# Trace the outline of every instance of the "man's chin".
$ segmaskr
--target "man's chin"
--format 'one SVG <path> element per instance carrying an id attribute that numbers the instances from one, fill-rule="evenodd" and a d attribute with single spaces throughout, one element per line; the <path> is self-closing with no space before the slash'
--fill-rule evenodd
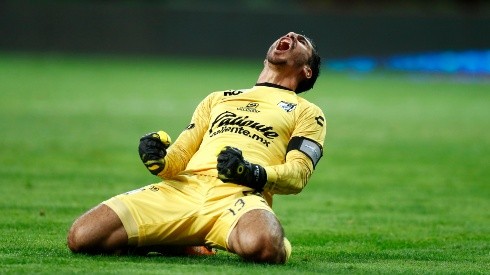
<path id="1" fill-rule="evenodd" d="M 277 58 L 269 57 L 267 59 L 268 63 L 272 64 L 273 65 L 279 66 L 281 65 L 285 65 L 287 64 L 287 60 L 281 58 Z"/>

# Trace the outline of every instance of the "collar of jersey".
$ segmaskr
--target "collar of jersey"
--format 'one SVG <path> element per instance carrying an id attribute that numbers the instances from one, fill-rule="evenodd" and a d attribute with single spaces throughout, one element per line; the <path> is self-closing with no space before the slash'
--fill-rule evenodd
<path id="1" fill-rule="evenodd" d="M 264 86 L 276 88 L 290 91 L 294 91 L 290 89 L 283 86 L 271 83 L 265 82 L 261 83 L 256 83 L 255 86 Z"/>

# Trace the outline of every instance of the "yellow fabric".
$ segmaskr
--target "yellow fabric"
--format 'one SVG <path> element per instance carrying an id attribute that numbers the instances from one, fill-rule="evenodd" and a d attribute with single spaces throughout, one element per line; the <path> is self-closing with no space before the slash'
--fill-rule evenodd
<path id="1" fill-rule="evenodd" d="M 271 204 L 273 194 L 294 194 L 300 192 L 305 186 L 313 171 L 313 165 L 310 159 L 304 154 L 296 150 L 291 151 L 286 155 L 287 146 L 291 138 L 295 136 L 309 138 L 323 145 L 326 132 L 326 121 L 320 108 L 288 90 L 273 87 L 255 86 L 250 89 L 212 93 L 203 100 L 195 110 L 189 127 L 181 133 L 174 143 L 168 150 L 165 169 L 158 175 L 162 178 L 171 178 L 179 174 L 202 174 L 216 177 L 216 153 L 223 147 L 228 145 L 236 147 L 242 150 L 244 158 L 249 162 L 258 164 L 264 167 L 268 176 L 264 194 Z"/>
<path id="2" fill-rule="evenodd" d="M 195 176 L 180 176 L 172 180 L 168 180 L 116 196 L 104 202 L 108 206 L 115 211 L 120 218 L 128 235 L 129 244 L 138 246 L 153 245 L 204 245 L 227 250 L 228 237 L 240 217 L 245 213 L 254 209 L 262 209 L 273 212 L 264 199 L 260 196 L 253 194 L 249 188 L 232 184 L 225 184 L 213 177 L 201 175 Z"/>
<path id="3" fill-rule="evenodd" d="M 285 236 L 284 241 L 284 245 L 286 253 L 286 258 L 285 262 L 286 264 L 289 260 L 291 256 L 292 251 L 292 247 L 291 244 L 287 238 Z"/>
<path id="4" fill-rule="evenodd" d="M 297 150 L 293 150 L 286 154 L 287 147 L 292 137 L 305 137 L 323 145 L 326 132 L 326 122 L 321 109 L 291 91 L 275 87 L 255 86 L 251 89 L 216 92 L 206 97 L 197 107 L 188 126 L 168 149 L 165 159 L 165 168 L 158 175 L 164 181 L 129 193 L 117 196 L 104 203 L 110 207 L 119 215 L 128 234 L 130 244 L 142 246 L 162 244 L 175 245 L 206 245 L 227 250 L 228 236 L 242 214 L 254 209 L 264 209 L 271 212 L 272 198 L 273 194 L 294 194 L 300 192 L 306 185 L 313 171 L 313 164 L 305 154 Z M 253 189 L 231 183 L 224 183 L 217 178 L 217 153 L 226 145 L 236 147 L 242 150 L 245 160 L 263 166 L 267 173 L 268 178 L 262 196 L 252 195 Z"/>

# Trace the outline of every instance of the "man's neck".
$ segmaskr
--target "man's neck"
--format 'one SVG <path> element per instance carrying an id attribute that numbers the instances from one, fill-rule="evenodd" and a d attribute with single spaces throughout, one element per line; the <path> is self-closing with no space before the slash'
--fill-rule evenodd
<path id="1" fill-rule="evenodd" d="M 256 86 L 263 86 L 272 87 L 274 88 L 286 90 L 292 91 L 294 91 L 286 87 L 279 85 L 267 82 L 259 82 L 254 85 Z"/>
<path id="2" fill-rule="evenodd" d="M 276 71 L 271 69 L 266 66 L 262 71 L 259 76 L 257 83 L 269 83 L 280 86 L 284 87 L 293 91 L 295 90 L 298 84 L 296 78 L 296 77 Z"/>

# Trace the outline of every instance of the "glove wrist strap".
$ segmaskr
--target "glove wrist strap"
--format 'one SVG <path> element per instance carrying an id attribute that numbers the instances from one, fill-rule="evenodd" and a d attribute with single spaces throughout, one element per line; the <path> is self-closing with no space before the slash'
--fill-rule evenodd
<path id="1" fill-rule="evenodd" d="M 253 178 L 250 183 L 255 190 L 262 191 L 264 186 L 267 182 L 267 174 L 265 170 L 262 166 L 255 164 L 251 164 L 251 175 Z"/>

